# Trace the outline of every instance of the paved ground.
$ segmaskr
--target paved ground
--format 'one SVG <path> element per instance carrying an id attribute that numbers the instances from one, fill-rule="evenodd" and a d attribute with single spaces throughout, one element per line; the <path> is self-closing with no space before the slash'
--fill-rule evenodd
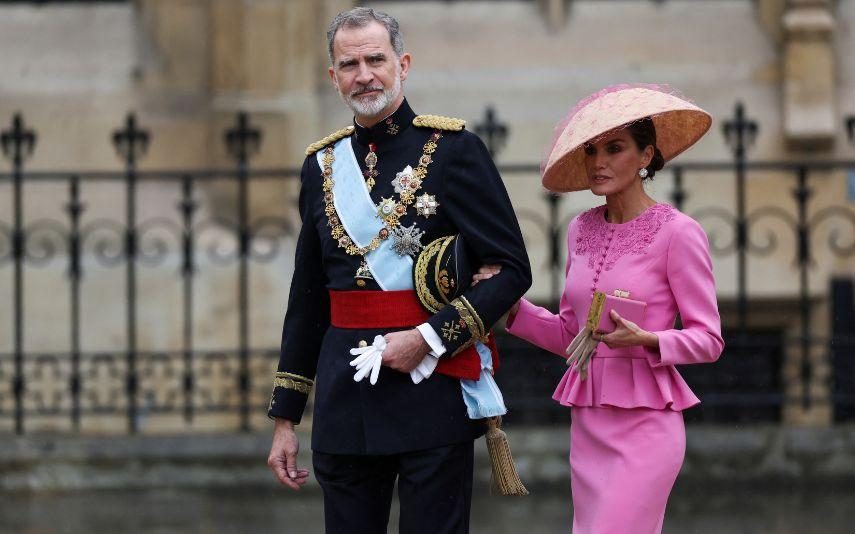
<path id="1" fill-rule="evenodd" d="M 225 490 L 154 490 L 88 491 L 53 493 L 6 493 L 0 497 L 0 532 L 20 534 L 208 533 L 212 534 L 291 533 L 309 534 L 322 533 L 322 503 L 317 490 L 287 495 L 283 492 L 269 489 L 237 489 Z M 855 487 L 823 490 L 747 487 L 712 491 L 678 486 L 671 500 L 665 534 L 672 534 L 833 534 L 850 532 L 855 504 Z M 547 534 L 568 532 L 571 514 L 567 489 L 559 487 L 536 489 L 531 497 L 513 500 L 477 494 L 473 507 L 473 533 L 504 534 L 508 533 Z M 396 533 L 394 514 L 389 533 Z"/>

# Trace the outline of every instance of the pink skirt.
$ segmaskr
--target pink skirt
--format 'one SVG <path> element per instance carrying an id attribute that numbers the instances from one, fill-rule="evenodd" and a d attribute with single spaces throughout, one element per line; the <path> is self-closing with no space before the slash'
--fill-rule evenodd
<path id="1" fill-rule="evenodd" d="M 641 408 L 626 409 L 607 407 L 572 407 L 571 442 L 570 451 L 571 485 L 574 513 L 572 534 L 661 534 L 668 497 L 683 463 L 685 451 L 685 430 L 682 413 L 678 411 Z"/>

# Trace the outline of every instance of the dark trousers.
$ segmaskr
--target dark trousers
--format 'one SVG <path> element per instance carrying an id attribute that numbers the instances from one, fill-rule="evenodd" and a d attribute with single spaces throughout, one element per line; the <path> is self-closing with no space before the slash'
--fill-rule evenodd
<path id="1" fill-rule="evenodd" d="M 399 534 L 465 534 L 469 532 L 469 518 L 471 502 L 473 467 L 473 441 L 420 451 L 382 456 L 338 455 L 313 452 L 314 473 L 324 492 L 326 534 L 386 534 L 394 486 L 397 478 L 400 507 Z"/>

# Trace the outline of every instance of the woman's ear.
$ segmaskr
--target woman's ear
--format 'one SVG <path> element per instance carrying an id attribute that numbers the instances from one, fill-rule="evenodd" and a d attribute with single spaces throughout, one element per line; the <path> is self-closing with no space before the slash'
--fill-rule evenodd
<path id="1" fill-rule="evenodd" d="M 648 145 L 642 152 L 641 164 L 641 168 L 647 168 L 651 163 L 655 153 L 655 149 L 653 145 Z"/>

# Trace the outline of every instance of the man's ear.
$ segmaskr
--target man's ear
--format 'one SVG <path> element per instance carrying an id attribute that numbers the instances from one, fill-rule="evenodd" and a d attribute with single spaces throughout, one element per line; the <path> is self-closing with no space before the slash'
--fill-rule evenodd
<path id="1" fill-rule="evenodd" d="M 333 66 L 330 66 L 328 70 L 329 77 L 333 84 L 336 90 L 338 91 L 338 83 L 335 75 L 335 71 Z"/>
<path id="2" fill-rule="evenodd" d="M 399 63 L 401 67 L 401 81 L 406 80 L 410 66 L 411 62 L 411 54 L 405 53 L 399 57 Z"/>

